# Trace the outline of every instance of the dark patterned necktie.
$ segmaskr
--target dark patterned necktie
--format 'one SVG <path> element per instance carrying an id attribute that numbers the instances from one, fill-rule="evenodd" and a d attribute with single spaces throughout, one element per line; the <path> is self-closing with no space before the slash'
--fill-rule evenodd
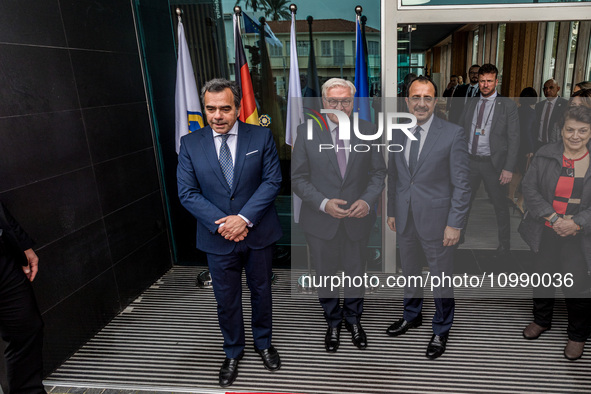
<path id="1" fill-rule="evenodd" d="M 221 136 L 222 141 L 220 149 L 219 158 L 220 165 L 225 178 L 230 188 L 232 188 L 233 180 L 233 164 L 231 152 L 229 147 L 227 141 L 230 135 L 229 134 L 225 134 Z"/>

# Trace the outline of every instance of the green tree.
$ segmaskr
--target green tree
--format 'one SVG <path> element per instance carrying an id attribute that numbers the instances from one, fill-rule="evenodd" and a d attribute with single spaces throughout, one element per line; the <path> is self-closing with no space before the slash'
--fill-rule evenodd
<path id="1" fill-rule="evenodd" d="M 259 8 L 261 8 L 266 11 L 265 5 L 260 3 L 265 3 L 265 0 L 244 0 L 244 8 L 245 10 L 250 7 L 255 13 Z M 240 5 L 239 3 L 243 2 L 241 1 L 243 0 L 237 0 L 235 4 L 236 5 Z"/>
<path id="2" fill-rule="evenodd" d="M 268 18 L 273 21 L 277 21 L 282 19 L 287 20 L 291 18 L 291 13 L 289 9 L 289 4 L 288 0 L 261 0 L 265 13 L 266 18 Z"/>

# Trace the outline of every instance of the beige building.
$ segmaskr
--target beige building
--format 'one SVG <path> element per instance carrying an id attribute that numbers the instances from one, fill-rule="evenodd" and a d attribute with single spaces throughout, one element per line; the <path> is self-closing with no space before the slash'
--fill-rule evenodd
<path id="1" fill-rule="evenodd" d="M 355 22 L 342 19 L 315 19 L 312 24 L 313 40 L 318 76 L 321 84 L 326 80 L 333 77 L 340 77 L 353 81 L 355 70 L 356 26 Z M 290 33 L 291 21 L 269 21 L 269 26 L 273 32 L 283 45 L 283 47 L 274 46 L 267 43 L 273 75 L 276 81 L 277 94 L 285 98 L 288 82 L 290 59 Z M 366 26 L 366 37 L 368 48 L 368 66 L 371 83 L 379 87 L 380 75 L 380 31 L 376 29 Z M 298 62 L 303 88 L 307 71 L 310 50 L 309 27 L 307 20 L 296 20 L 296 25 L 298 52 Z M 250 33 L 243 34 L 243 41 L 250 68 L 252 59 L 249 55 L 248 46 L 257 46 L 258 34 Z M 231 72 L 233 72 L 233 65 L 231 65 Z"/>

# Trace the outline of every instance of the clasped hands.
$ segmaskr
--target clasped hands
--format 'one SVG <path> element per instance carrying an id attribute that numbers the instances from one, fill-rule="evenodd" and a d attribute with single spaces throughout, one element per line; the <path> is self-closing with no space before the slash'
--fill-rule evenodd
<path id="1" fill-rule="evenodd" d="M 230 241 L 239 242 L 245 239 L 248 233 L 247 222 L 238 215 L 231 215 L 218 219 L 214 224 L 220 225 L 217 230 L 220 235 L 226 239 Z"/>
<path id="2" fill-rule="evenodd" d="M 340 219 L 347 217 L 356 218 L 363 218 L 369 214 L 369 209 L 368 205 L 365 201 L 360 199 L 356 201 L 347 209 L 340 208 L 342 205 L 346 205 L 347 201 L 335 198 L 328 201 L 325 206 L 325 212 L 331 216 L 335 218 Z"/>
<path id="3" fill-rule="evenodd" d="M 552 228 L 555 232 L 557 234 L 563 237 L 574 235 L 576 235 L 577 231 L 577 224 L 571 219 L 567 219 L 561 217 L 560 216 L 552 226 Z"/>

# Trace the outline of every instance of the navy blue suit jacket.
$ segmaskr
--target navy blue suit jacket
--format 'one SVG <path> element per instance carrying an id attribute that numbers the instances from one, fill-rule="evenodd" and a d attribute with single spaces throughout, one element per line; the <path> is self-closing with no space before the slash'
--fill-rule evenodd
<path id="1" fill-rule="evenodd" d="M 207 253 L 222 255 L 229 254 L 234 250 L 236 243 L 225 239 L 217 232 L 218 226 L 215 221 L 225 216 L 241 214 L 253 223 L 244 241 L 250 249 L 262 249 L 277 241 L 283 235 L 274 205 L 274 201 L 279 191 L 282 179 L 278 155 L 271 131 L 265 128 L 239 122 L 238 137 L 234 170 L 234 186 L 230 189 L 223 175 L 216 152 L 211 128 L 207 126 L 183 137 L 179 154 L 177 171 L 178 193 L 181 203 L 197 220 L 197 229 L 196 244 L 197 248 Z"/>

